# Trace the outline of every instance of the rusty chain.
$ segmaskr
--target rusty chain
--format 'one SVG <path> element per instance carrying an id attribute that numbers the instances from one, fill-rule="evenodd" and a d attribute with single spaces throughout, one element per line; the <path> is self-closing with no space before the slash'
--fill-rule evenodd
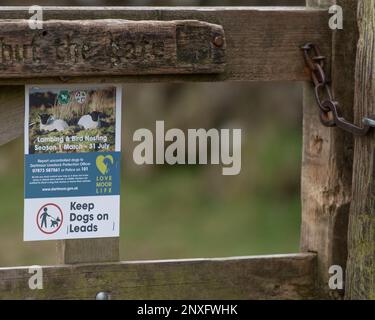
<path id="1" fill-rule="evenodd" d="M 311 43 L 309 43 L 300 48 L 302 49 L 306 65 L 311 73 L 311 76 L 314 87 L 315 96 L 320 112 L 320 119 L 323 125 L 329 127 L 338 127 L 355 135 L 363 136 L 367 134 L 371 127 L 375 127 L 375 116 L 363 118 L 363 128 L 349 122 L 341 116 L 339 103 L 334 99 L 331 88 L 329 79 L 327 77 L 324 70 L 325 61 L 326 57 L 322 55 L 318 46 Z"/>

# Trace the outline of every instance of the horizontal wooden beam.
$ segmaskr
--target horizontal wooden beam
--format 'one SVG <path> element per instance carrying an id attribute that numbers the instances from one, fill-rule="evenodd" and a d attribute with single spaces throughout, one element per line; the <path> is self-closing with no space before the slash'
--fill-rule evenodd
<path id="1" fill-rule="evenodd" d="M 59 78 L 52 75 L 48 78 L 38 79 L 24 79 L 14 78 L 0 79 L 0 84 L 21 84 L 35 82 L 128 82 L 177 81 L 258 81 L 307 80 L 309 76 L 306 72 L 299 48 L 303 44 L 307 42 L 317 43 L 325 54 L 329 57 L 331 50 L 331 31 L 328 26 L 328 13 L 324 10 L 308 10 L 303 7 L 276 7 L 272 8 L 246 7 L 215 7 L 209 8 L 201 7 L 197 8 L 193 7 L 45 7 L 43 13 L 44 20 L 81 20 L 104 19 L 151 20 L 167 21 L 180 20 L 197 20 L 223 26 L 227 45 L 226 50 L 226 63 L 225 72 L 220 74 L 204 75 L 146 75 L 138 76 L 126 75 L 91 77 L 84 76 L 76 77 L 77 73 L 72 73 L 72 77 Z M 0 7 L 0 19 L 28 19 L 30 15 L 27 7 Z M 48 33 L 48 23 L 45 29 Z"/>
<path id="2" fill-rule="evenodd" d="M 225 38 L 223 28 L 218 25 L 192 20 L 162 21 L 132 21 L 120 19 L 80 20 L 52 20 L 44 22 L 43 29 L 31 29 L 27 20 L 0 20 L 0 78 L 39 78 L 53 75 L 65 77 L 73 76 L 128 75 L 186 74 L 220 73 L 224 71 L 225 61 Z"/>
<path id="3" fill-rule="evenodd" d="M 0 268 L 0 299 L 95 299 L 97 293 L 102 291 L 110 293 L 111 299 L 310 299 L 317 298 L 315 288 L 316 258 L 314 254 L 297 254 L 289 255 L 209 259 L 131 262 L 95 264 L 68 265 L 43 267 L 43 277 L 44 281 L 42 290 L 30 290 L 28 284 L 31 275 L 27 267 L 11 268 Z"/>

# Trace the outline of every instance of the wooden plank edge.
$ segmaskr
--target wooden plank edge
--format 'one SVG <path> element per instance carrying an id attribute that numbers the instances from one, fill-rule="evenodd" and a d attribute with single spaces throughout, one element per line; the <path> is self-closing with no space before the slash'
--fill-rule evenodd
<path id="1" fill-rule="evenodd" d="M 30 290 L 28 284 L 31 275 L 28 267 L 6 268 L 0 268 L 0 299 L 94 299 L 98 292 L 108 292 L 112 299 L 313 299 L 318 297 L 315 287 L 316 261 L 316 255 L 309 253 L 302 254 L 203 259 L 123 262 L 117 263 L 87 264 L 51 266 L 42 267 L 44 281 L 42 290 Z"/>
<path id="2" fill-rule="evenodd" d="M 153 11 L 157 10 L 168 11 L 185 11 L 189 10 L 194 11 L 210 12 L 221 11 L 272 11 L 322 11 L 326 12 L 328 10 L 317 7 L 313 8 L 306 8 L 306 6 L 41 6 L 44 11 L 54 12 L 77 11 L 91 13 L 89 12 L 108 11 Z M 24 16 L 28 15 L 30 7 L 28 6 L 0 6 L 0 12 L 4 12 L 24 14 Z"/>
<path id="3" fill-rule="evenodd" d="M 47 21 L 53 19 L 73 20 L 82 19 L 108 19 L 147 20 L 171 20 L 192 19 L 222 25 L 226 33 L 227 45 L 227 61 L 226 71 L 219 75 L 167 75 L 100 77 L 74 77 L 61 79 L 57 77 L 49 77 L 40 79 L 35 83 L 61 83 L 65 81 L 69 83 L 88 82 L 156 82 L 167 81 L 171 82 L 208 81 L 304 81 L 310 79 L 304 68 L 299 49 L 305 42 L 312 41 L 319 44 L 325 52 L 331 52 L 331 31 L 328 26 L 328 12 L 323 10 L 307 9 L 303 7 L 277 7 L 273 8 L 253 7 L 233 7 L 225 8 L 207 7 L 203 8 L 187 7 L 101 7 L 94 8 L 75 7 L 43 7 L 44 19 Z M 26 9 L 9 7 L 7 10 L 0 8 L 0 19 L 26 19 L 31 17 Z M 1 79 L 0 84 L 22 84 L 36 82 L 32 79 L 19 79 Z M 275 34 L 271 41 L 264 36 L 263 31 L 270 35 Z"/>

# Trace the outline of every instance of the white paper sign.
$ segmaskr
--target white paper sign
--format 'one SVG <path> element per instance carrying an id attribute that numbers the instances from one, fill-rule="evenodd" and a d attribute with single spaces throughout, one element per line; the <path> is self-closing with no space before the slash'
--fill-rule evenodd
<path id="1" fill-rule="evenodd" d="M 24 241 L 110 237 L 119 237 L 120 199 L 120 161 L 121 139 L 121 87 L 113 85 L 37 86 L 26 86 L 25 141 L 25 190 L 24 213 Z"/>

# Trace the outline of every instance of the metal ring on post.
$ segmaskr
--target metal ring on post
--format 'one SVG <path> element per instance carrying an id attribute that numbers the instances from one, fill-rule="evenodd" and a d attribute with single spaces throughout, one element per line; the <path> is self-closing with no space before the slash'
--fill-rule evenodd
<path id="1" fill-rule="evenodd" d="M 318 105 L 320 109 L 324 112 L 329 112 L 330 110 L 330 109 L 323 106 L 322 99 L 320 98 L 320 94 L 319 94 L 321 89 L 325 89 L 327 95 L 329 100 L 333 100 L 333 97 L 331 92 L 329 88 L 325 84 L 321 83 L 314 87 L 315 95 L 315 97 Z"/>

